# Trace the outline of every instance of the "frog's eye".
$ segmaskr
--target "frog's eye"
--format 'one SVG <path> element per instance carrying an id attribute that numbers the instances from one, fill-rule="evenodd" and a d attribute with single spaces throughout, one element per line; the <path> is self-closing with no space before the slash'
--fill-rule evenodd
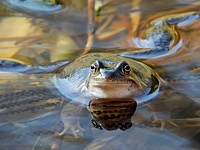
<path id="1" fill-rule="evenodd" d="M 91 65 L 91 70 L 95 70 L 95 66 L 93 65 Z"/>
<path id="2" fill-rule="evenodd" d="M 99 70 L 99 66 L 96 64 L 92 64 L 90 67 L 91 71 L 93 72 L 97 72 Z"/>
<path id="3" fill-rule="evenodd" d="M 130 71 L 131 68 L 130 67 L 127 63 L 125 63 L 122 68 L 121 71 L 122 69 L 122 73 L 125 73 L 123 74 L 128 75 Z"/>
<path id="4" fill-rule="evenodd" d="M 104 68 L 104 66 L 102 62 L 98 60 L 97 61 L 93 63 L 90 67 L 90 68 L 93 73 L 97 73 L 100 69 L 100 68 Z"/>

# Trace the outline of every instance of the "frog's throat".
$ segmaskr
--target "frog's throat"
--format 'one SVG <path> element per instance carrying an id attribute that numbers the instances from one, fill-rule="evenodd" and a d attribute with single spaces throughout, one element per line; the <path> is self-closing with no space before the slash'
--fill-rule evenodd
<path id="1" fill-rule="evenodd" d="M 89 81 L 86 86 L 87 86 L 88 91 L 94 95 L 95 96 L 99 98 L 122 98 L 136 96 L 140 94 L 142 90 L 139 85 L 137 85 L 134 81 L 130 80 L 122 80 L 116 79 L 118 80 L 109 80 Z"/>

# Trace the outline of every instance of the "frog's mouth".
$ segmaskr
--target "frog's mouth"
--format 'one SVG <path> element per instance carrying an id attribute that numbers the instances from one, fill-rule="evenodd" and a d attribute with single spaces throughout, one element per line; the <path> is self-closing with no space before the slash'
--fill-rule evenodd
<path id="1" fill-rule="evenodd" d="M 100 85 L 103 84 L 101 85 L 108 84 L 136 84 L 134 81 L 126 79 L 96 79 L 93 81 L 89 81 L 90 84 L 98 85 L 99 83 Z"/>
<path id="2" fill-rule="evenodd" d="M 121 80 L 119 79 L 115 80 L 111 79 L 107 79 L 105 80 L 101 80 L 89 81 L 87 85 L 88 90 L 95 96 L 99 98 L 120 98 L 131 97 L 134 95 L 139 95 L 141 92 L 141 90 L 138 85 L 134 81 L 130 80 Z"/>

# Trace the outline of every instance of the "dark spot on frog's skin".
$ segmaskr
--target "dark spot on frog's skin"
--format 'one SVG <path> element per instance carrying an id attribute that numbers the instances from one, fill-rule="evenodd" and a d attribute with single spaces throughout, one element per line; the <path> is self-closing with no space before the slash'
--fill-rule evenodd
<path id="1" fill-rule="evenodd" d="M 121 115 L 118 114 L 116 117 L 117 118 L 121 118 Z"/>
<path id="2" fill-rule="evenodd" d="M 118 110 L 114 110 L 114 113 L 118 113 Z"/>
<path id="3" fill-rule="evenodd" d="M 125 110 L 121 110 L 123 109 L 119 110 L 120 113 L 124 113 Z"/>
<path id="4" fill-rule="evenodd" d="M 126 115 L 124 114 L 120 115 L 124 118 Z"/>
<path id="5" fill-rule="evenodd" d="M 132 128 L 132 123 L 130 122 L 131 123 L 126 123 L 124 124 L 120 127 L 119 128 L 124 131 L 130 128 L 131 126 Z"/>
<path id="6" fill-rule="evenodd" d="M 109 118 L 109 116 L 105 115 L 104 115 L 103 119 L 106 120 L 110 119 Z"/>
<path id="7" fill-rule="evenodd" d="M 100 111 L 94 111 L 94 113 L 98 115 L 102 114 L 102 112 Z"/>
<path id="8" fill-rule="evenodd" d="M 118 129 L 118 125 L 114 124 L 105 124 L 105 128 L 108 130 L 117 130 Z"/>
<path id="9" fill-rule="evenodd" d="M 111 119 L 117 118 L 116 117 L 113 113 L 110 118 Z"/>

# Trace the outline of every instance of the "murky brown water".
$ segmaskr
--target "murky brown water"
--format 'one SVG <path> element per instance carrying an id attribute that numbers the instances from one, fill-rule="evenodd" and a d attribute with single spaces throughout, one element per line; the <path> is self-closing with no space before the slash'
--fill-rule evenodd
<path id="1" fill-rule="evenodd" d="M 111 131 L 95 129 L 91 122 L 92 117 L 86 108 L 80 109 L 80 104 L 76 103 L 68 103 L 70 100 L 62 96 L 55 88 L 51 81 L 51 75 L 25 75 L 14 73 L 0 72 L 0 145 L 1 149 L 17 150 L 28 149 L 62 149 L 138 149 L 200 149 L 200 94 L 199 90 L 200 84 L 200 48 L 199 44 L 200 40 L 199 36 L 200 32 L 200 21 L 198 17 L 200 4 L 197 0 L 171 0 L 173 1 L 162 0 L 154 1 L 142 0 L 108 1 L 100 0 L 96 2 L 96 27 L 95 38 L 92 44 L 94 48 L 125 48 L 133 47 L 148 48 L 149 44 L 139 43 L 138 45 L 138 40 L 145 38 L 145 34 L 153 21 L 164 20 L 177 16 L 189 14 L 195 14 L 185 24 L 181 23 L 175 27 L 178 31 L 178 43 L 170 43 L 170 52 L 174 51 L 173 53 L 162 57 L 146 59 L 142 61 L 155 69 L 166 82 L 156 97 L 144 104 L 139 104 L 135 113 L 131 118 L 132 127 L 124 131 L 118 130 Z M 66 1 L 66 5 L 62 7 L 58 6 L 40 5 L 44 11 L 38 10 L 38 4 L 30 4 L 31 0 L 27 0 L 22 7 L 13 5 L 19 4 L 19 0 L 7 0 L 0 2 L 0 59 L 14 61 L 28 65 L 45 65 L 58 60 L 63 60 L 81 55 L 85 46 L 87 37 L 87 1 Z M 71 130 L 67 131 L 61 136 L 57 135 L 70 126 Z M 74 124 L 73 120 L 78 120 L 80 124 Z M 26 2 L 29 3 L 30 8 L 26 8 Z M 178 48 L 174 49 L 175 44 Z M 14 2 L 12 5 L 8 2 Z"/>

